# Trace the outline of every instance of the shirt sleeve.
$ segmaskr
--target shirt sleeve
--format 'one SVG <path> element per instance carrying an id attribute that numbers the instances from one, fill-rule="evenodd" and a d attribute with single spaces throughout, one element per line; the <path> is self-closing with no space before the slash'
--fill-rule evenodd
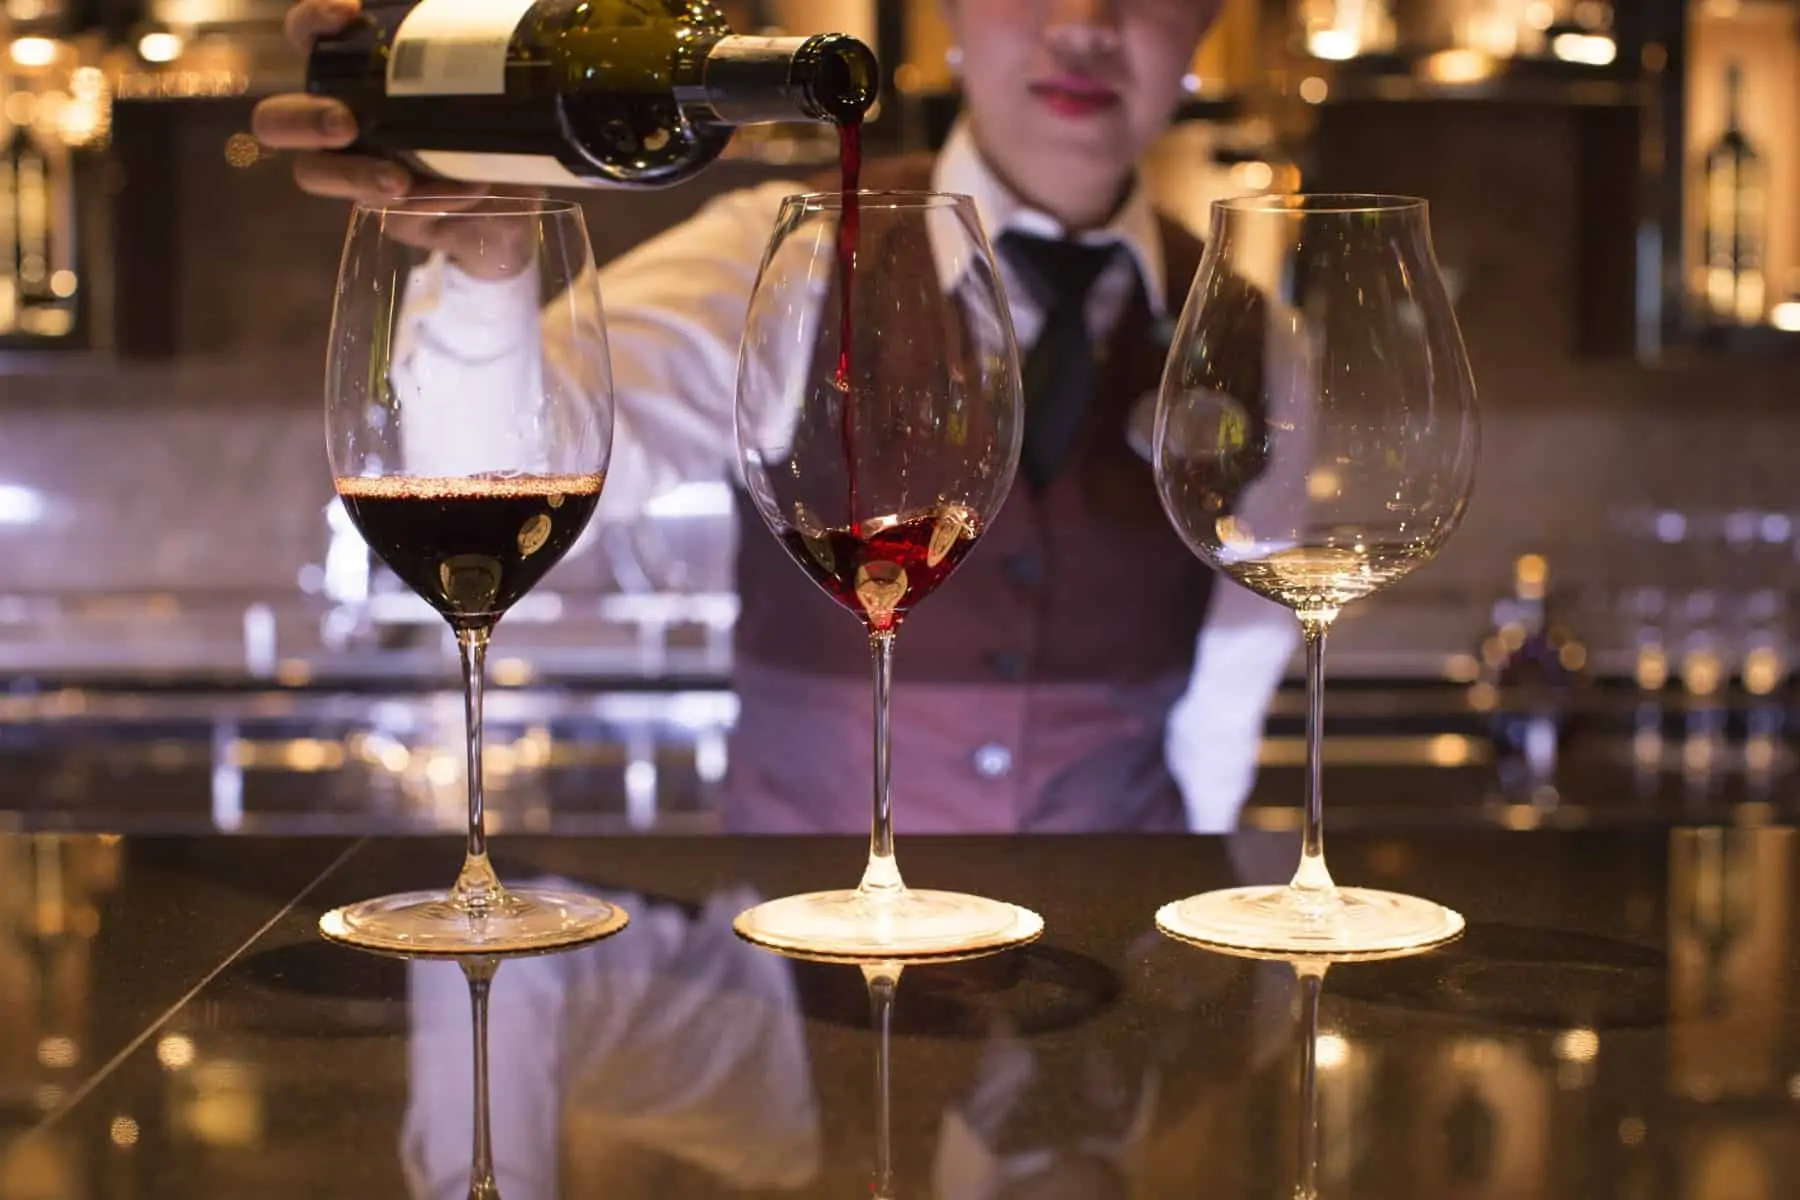
<path id="1" fill-rule="evenodd" d="M 639 246 L 598 272 L 598 293 L 610 355 L 615 417 L 611 462 L 599 512 L 600 519 L 630 520 L 653 498 L 687 481 L 730 479 L 735 459 L 733 420 L 737 353 L 749 299 L 780 203 L 797 185 L 776 181 L 718 197 L 690 219 Z M 584 357 L 558 342 L 600 326 L 582 315 L 543 324 L 541 336 L 520 336 L 532 321 L 544 321 L 535 272 L 500 282 L 474 279 L 437 255 L 409 277 L 404 308 L 396 326 L 390 380 L 400 398 L 429 396 L 434 418 L 407 432 L 408 471 L 425 474 L 461 474 L 491 468 L 486 455 L 525 414 L 491 400 L 494 395 L 519 395 L 521 406 L 541 390 L 545 372 Z M 595 304 L 595 287 L 576 287 L 577 305 Z"/>
<path id="2" fill-rule="evenodd" d="M 1221 577 L 1217 581 L 1206 622 L 1199 637 L 1194 668 L 1187 691 L 1169 713 L 1166 738 L 1166 761 L 1182 792 L 1191 831 L 1203 833 L 1231 832 L 1254 786 L 1267 710 L 1298 642 L 1298 628 L 1291 612 Z"/>
<path id="3" fill-rule="evenodd" d="M 480 280 L 461 272 L 444 255 L 436 254 L 406 277 L 400 314 L 394 328 L 388 378 L 399 419 L 401 470 L 414 475 L 457 476 L 499 469 L 533 470 L 539 465 L 509 450 L 544 404 L 544 348 L 539 333 L 540 276 L 535 266 L 510 279 Z"/>
<path id="4" fill-rule="evenodd" d="M 599 511 L 600 519 L 624 520 L 637 516 L 647 502 L 685 482 L 729 480 L 736 476 L 734 417 L 738 352 L 751 294 L 783 199 L 800 188 L 792 182 L 772 182 L 719 197 L 689 221 L 643 244 L 601 270 L 600 281 L 612 358 L 616 419 L 611 468 Z"/>

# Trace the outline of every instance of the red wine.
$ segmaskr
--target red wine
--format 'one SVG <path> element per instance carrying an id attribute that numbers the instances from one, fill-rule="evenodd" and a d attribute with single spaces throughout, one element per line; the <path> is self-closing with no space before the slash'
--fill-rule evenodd
<path id="1" fill-rule="evenodd" d="M 836 247 L 840 298 L 840 340 L 837 385 L 846 394 L 851 384 L 852 351 L 854 328 L 851 299 L 860 229 L 861 120 L 859 116 L 839 123 L 839 152 L 841 211 Z"/>
<path id="2" fill-rule="evenodd" d="M 848 509 L 853 518 L 860 511 L 858 503 L 856 442 L 855 436 L 852 350 L 855 330 L 852 301 L 856 254 L 860 238 L 861 114 L 839 123 L 839 141 L 841 213 L 837 239 L 837 256 L 840 315 L 840 342 L 836 384 L 841 397 L 842 444 L 848 483 Z"/>
<path id="3" fill-rule="evenodd" d="M 366 4 L 361 18 L 339 35 L 316 42 L 308 61 L 308 89 L 347 103 L 358 119 L 358 152 L 394 157 L 423 173 L 478 182 L 538 185 L 659 186 L 684 181 L 717 158 L 740 123 L 860 119 L 877 95 L 880 67 L 865 44 L 842 34 L 779 38 L 733 36 L 718 7 L 690 0 L 418 0 L 410 4 Z"/>
<path id="4" fill-rule="evenodd" d="M 348 512 L 367 542 L 395 573 L 459 629 L 490 626 L 560 560 L 585 527 L 600 497 L 603 475 L 432 477 L 339 477 L 335 484 Z"/>
<path id="5" fill-rule="evenodd" d="M 873 632 L 894 631 L 911 608 L 943 582 L 963 560 L 981 533 L 977 515 L 962 506 L 949 505 L 902 518 L 879 518 L 859 523 L 856 529 L 792 528 L 780 535 L 791 556 L 841 605 L 858 615 Z"/>

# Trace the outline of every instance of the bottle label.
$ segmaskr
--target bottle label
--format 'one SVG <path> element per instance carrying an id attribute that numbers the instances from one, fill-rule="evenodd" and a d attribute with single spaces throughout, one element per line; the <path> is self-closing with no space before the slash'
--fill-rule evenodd
<path id="1" fill-rule="evenodd" d="M 574 174 L 554 157 L 528 154 L 493 153 L 475 153 L 418 150 L 411 155 L 426 170 L 442 178 L 466 182 L 551 187 L 607 187 L 606 182 Z"/>
<path id="2" fill-rule="evenodd" d="M 497 95 L 505 92 L 505 68 L 508 44 L 535 0 L 421 0 L 405 17 L 395 34 L 389 55 L 386 92 L 388 96 Z"/>
<path id="3" fill-rule="evenodd" d="M 788 37 L 732 35 L 723 38 L 713 46 L 708 56 L 713 61 L 748 62 L 776 61 L 784 63 L 794 58 L 797 50 L 807 39 Z"/>

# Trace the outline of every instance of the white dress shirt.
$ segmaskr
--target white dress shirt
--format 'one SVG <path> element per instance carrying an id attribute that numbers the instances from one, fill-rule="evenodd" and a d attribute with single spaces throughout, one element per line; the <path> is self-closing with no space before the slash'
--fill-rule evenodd
<path id="1" fill-rule="evenodd" d="M 797 185 L 773 182 L 719 196 L 691 219 L 638 246 L 599 272 L 616 407 L 614 445 L 598 519 L 627 520 L 640 515 L 648 502 L 687 482 L 736 480 L 735 377 L 744 320 L 760 264 L 782 201 Z M 1202 631 L 1190 687 L 1169 716 L 1165 756 L 1184 796 L 1190 827 L 1199 833 L 1230 830 L 1253 784 L 1264 715 L 1298 638 L 1288 612 L 1221 580 Z M 412 275 L 396 332 L 390 379 L 399 397 L 428 395 L 417 380 L 456 378 L 458 390 L 510 388 L 532 373 L 518 359 L 540 355 L 538 339 L 496 339 L 481 332 L 514 327 L 518 308 L 536 303 L 536 281 L 528 278 L 495 285 L 470 279 L 440 256 Z M 1155 313 L 1168 311 L 1161 239 L 1150 201 L 1139 186 L 1106 228 L 1082 235 L 1085 242 L 1121 244 L 1128 250 L 1103 273 L 1090 294 L 1088 316 L 1096 341 L 1104 341 L 1130 298 L 1135 267 Z M 969 195 L 990 240 L 1011 229 L 1047 237 L 1063 236 L 1057 221 L 1024 205 L 985 164 L 966 125 L 957 126 L 934 164 L 933 189 Z M 412 473 L 455 473 L 467 448 L 502 440 L 508 415 L 501 406 L 455 405 L 458 419 L 421 438 Z M 1020 347 L 1030 347 L 1045 317 L 1002 258 L 1000 266 Z"/>

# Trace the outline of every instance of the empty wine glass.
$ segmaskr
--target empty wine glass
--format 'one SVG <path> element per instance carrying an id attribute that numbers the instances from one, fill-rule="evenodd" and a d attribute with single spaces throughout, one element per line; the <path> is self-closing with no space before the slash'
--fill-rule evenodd
<path id="1" fill-rule="evenodd" d="M 1238 888 L 1199 895 L 1164 907 L 1157 920 L 1168 931 L 1212 944 L 1301 953 L 1375 952 L 1430 944 L 1457 935 L 1463 917 L 1439 904 L 1392 893 L 1336 886 L 1326 868 L 1322 836 L 1321 743 L 1325 634 L 1342 608 L 1404 577 L 1432 558 L 1461 521 L 1473 483 L 1479 429 L 1472 375 L 1430 239 L 1425 201 L 1400 197 L 1356 195 L 1278 195 L 1222 201 L 1213 205 L 1210 240 L 1178 327 L 1160 395 L 1155 434 L 1155 468 L 1163 505 L 1190 550 L 1237 582 L 1295 611 L 1303 629 L 1307 664 L 1307 783 L 1301 862 L 1288 886 Z"/>
<path id="2" fill-rule="evenodd" d="M 905 888 L 895 860 L 891 820 L 889 702 L 895 640 L 908 613 L 957 569 L 999 512 L 1017 469 L 1022 433 L 1019 369 L 1011 322 L 989 244 L 968 197 L 925 192 L 850 192 L 789 197 L 780 212 L 750 303 L 737 383 L 737 435 L 745 484 L 756 509 L 797 565 L 868 631 L 874 666 L 874 812 L 869 858 L 860 887 L 772 900 L 741 915 L 736 928 L 750 940 L 787 951 L 896 958 L 1002 946 L 1035 937 L 1043 925 L 1035 913 L 976 896 Z"/>
<path id="3" fill-rule="evenodd" d="M 334 910 L 320 920 L 326 936 L 371 949 L 416 953 L 483 954 L 545 949 L 590 940 L 623 927 L 626 914 L 603 900 L 565 888 L 504 888 L 488 859 L 482 784 L 482 688 L 486 650 L 496 622 L 574 545 L 598 503 L 613 441 L 610 369 L 590 245 L 580 208 L 567 202 L 503 197 L 417 197 L 354 210 L 341 263 L 331 329 L 326 382 L 327 443 L 337 491 L 358 531 L 393 572 L 449 621 L 461 651 L 467 719 L 468 840 L 463 868 L 452 889 L 392 895 Z"/>

